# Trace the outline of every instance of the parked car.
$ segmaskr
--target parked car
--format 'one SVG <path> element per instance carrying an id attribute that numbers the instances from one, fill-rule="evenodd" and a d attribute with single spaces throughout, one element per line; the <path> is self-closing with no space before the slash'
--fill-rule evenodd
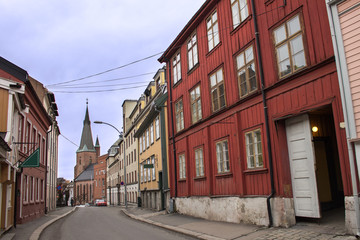
<path id="1" fill-rule="evenodd" d="M 107 202 L 103 199 L 97 199 L 95 202 L 95 206 L 107 206 Z"/>

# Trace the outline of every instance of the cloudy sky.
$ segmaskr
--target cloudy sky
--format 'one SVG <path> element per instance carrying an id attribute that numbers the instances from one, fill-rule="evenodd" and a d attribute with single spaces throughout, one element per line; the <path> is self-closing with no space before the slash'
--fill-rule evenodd
<path id="1" fill-rule="evenodd" d="M 60 1 L 50 0 L 0 0 L 0 28 L 2 32 L 0 39 L 0 55 L 28 72 L 31 76 L 44 84 L 49 90 L 54 92 L 59 111 L 58 120 L 62 136 L 59 137 L 59 171 L 58 176 L 73 180 L 73 168 L 75 164 L 77 146 L 80 142 L 81 134 L 86 106 L 86 98 L 89 102 L 90 121 L 98 120 L 114 124 L 121 132 L 122 124 L 122 116 L 121 105 L 125 99 L 138 99 L 144 88 L 162 65 L 157 60 L 160 54 L 148 59 L 107 73 L 77 81 L 73 81 L 128 64 L 133 62 L 165 51 L 178 34 L 206 0 L 154 0 L 150 1 L 118 0 L 64 0 Z M 109 126 L 92 124 L 92 131 L 94 140 L 99 137 L 101 148 L 101 154 L 105 154 L 113 142 L 117 139 L 118 133 Z"/>

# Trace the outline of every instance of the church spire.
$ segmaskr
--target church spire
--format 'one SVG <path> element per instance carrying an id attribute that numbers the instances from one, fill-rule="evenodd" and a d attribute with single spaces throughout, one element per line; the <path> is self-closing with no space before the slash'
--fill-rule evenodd
<path id="1" fill-rule="evenodd" d="M 92 135 L 90 118 L 89 117 L 88 104 L 88 100 L 87 98 L 86 105 L 86 110 L 85 117 L 83 123 L 83 127 L 81 140 L 79 148 L 77 151 L 78 152 L 95 152 Z"/>

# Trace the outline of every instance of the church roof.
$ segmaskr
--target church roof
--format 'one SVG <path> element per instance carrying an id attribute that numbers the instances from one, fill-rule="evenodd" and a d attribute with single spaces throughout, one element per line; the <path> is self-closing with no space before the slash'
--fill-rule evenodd
<path id="1" fill-rule="evenodd" d="M 94 152 L 96 151 L 94 147 L 92 135 L 90 118 L 89 117 L 88 106 L 86 106 L 86 110 L 85 117 L 83 124 L 83 127 L 81 140 L 80 145 L 77 151 L 78 152 Z"/>
<path id="2" fill-rule="evenodd" d="M 93 180 L 94 178 L 94 164 L 90 164 L 75 180 L 76 181 L 80 181 Z"/>

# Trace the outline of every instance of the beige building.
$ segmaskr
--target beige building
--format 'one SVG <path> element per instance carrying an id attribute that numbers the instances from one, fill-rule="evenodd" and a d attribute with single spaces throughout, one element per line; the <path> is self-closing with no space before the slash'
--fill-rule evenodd
<path id="1" fill-rule="evenodd" d="M 122 106 L 123 108 L 123 122 L 124 140 L 122 144 L 121 153 L 123 155 L 123 159 L 120 171 L 123 171 L 123 178 L 124 186 L 126 186 L 126 199 L 128 203 L 137 203 L 138 193 L 138 159 L 137 155 L 138 151 L 137 144 L 137 140 L 134 136 L 135 130 L 134 119 L 136 110 L 137 102 L 136 100 L 125 100 Z M 125 188 L 123 193 L 125 195 Z"/>
<path id="2" fill-rule="evenodd" d="M 169 193 L 168 175 L 167 140 L 167 127 L 166 102 L 167 96 L 165 84 L 165 69 L 163 68 L 158 71 L 154 77 L 154 81 L 150 82 L 144 92 L 144 98 L 142 102 L 143 106 L 135 120 L 135 122 L 137 129 L 135 136 L 139 141 L 139 160 L 140 182 L 140 188 L 142 203 L 143 207 L 161 210 L 166 208 L 170 196 Z"/>
<path id="3" fill-rule="evenodd" d="M 122 143 L 122 137 L 121 137 L 112 145 L 108 151 L 108 156 L 106 160 L 107 168 L 107 184 L 108 188 L 107 197 L 107 203 L 110 205 L 119 205 L 120 201 L 120 196 L 119 192 L 120 184 L 120 174 L 119 149 L 119 145 L 121 141 Z"/>
<path id="4" fill-rule="evenodd" d="M 353 196 L 345 197 L 345 225 L 348 232 L 360 236 L 360 215 L 359 194 L 357 186 L 360 180 L 360 97 L 359 93 L 360 77 L 360 54 L 359 50 L 360 44 L 360 0 L 325 0 L 328 5 L 328 13 L 330 25 L 332 33 L 334 50 L 336 62 L 343 109 L 344 109 L 344 122 L 342 127 L 346 129 L 346 134 L 348 141 L 349 159 L 351 174 Z"/>

